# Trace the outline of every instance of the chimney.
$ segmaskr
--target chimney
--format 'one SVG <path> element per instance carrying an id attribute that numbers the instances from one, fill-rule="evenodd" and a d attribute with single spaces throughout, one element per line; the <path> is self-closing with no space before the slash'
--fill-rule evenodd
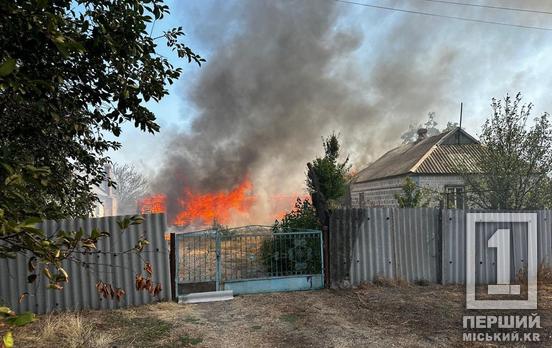
<path id="1" fill-rule="evenodd" d="M 427 138 L 427 134 L 428 130 L 425 128 L 421 128 L 417 130 L 418 137 L 416 141 L 417 142 L 419 142 Z"/>

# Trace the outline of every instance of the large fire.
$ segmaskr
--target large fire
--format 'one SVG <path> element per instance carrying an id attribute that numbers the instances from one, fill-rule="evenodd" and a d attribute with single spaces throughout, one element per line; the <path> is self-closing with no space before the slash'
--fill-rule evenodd
<path id="1" fill-rule="evenodd" d="M 201 194 L 196 194 L 188 190 L 184 194 L 179 203 L 183 210 L 179 212 L 174 220 L 174 225 L 186 225 L 196 223 L 208 223 L 214 221 L 224 224 L 228 224 L 233 214 L 246 214 L 254 202 L 256 197 L 251 194 L 252 183 L 248 180 L 244 180 L 240 185 L 231 191 L 227 192 L 220 192 Z"/>
<path id="2" fill-rule="evenodd" d="M 138 201 L 138 204 L 141 214 L 154 213 L 162 213 L 166 211 L 166 197 L 162 194 L 158 194 L 148 197 L 144 198 Z"/>
<path id="3" fill-rule="evenodd" d="M 170 224 L 180 226 L 209 226 L 215 221 L 224 225 L 235 223 L 241 224 L 246 223 L 270 223 L 280 219 L 293 208 L 298 197 L 304 200 L 308 197 L 304 193 L 286 194 L 274 194 L 267 198 L 268 202 L 261 202 L 253 191 L 253 186 L 250 180 L 244 179 L 241 184 L 228 191 L 223 191 L 204 193 L 194 192 L 187 188 L 183 189 L 177 202 L 168 202 L 165 194 L 157 194 L 144 198 L 138 202 L 139 210 L 141 214 L 154 213 L 162 213 L 167 211 L 167 204 L 175 204 L 177 208 L 168 211 L 178 211 L 175 215 L 169 216 Z M 259 206 L 264 207 L 259 210 Z"/>
<path id="4" fill-rule="evenodd" d="M 235 215 L 242 215 L 248 213 L 256 198 L 252 193 L 252 184 L 247 178 L 239 185 L 230 191 L 224 191 L 209 193 L 195 193 L 188 189 L 185 189 L 178 201 L 178 212 L 176 216 L 172 218 L 171 224 L 181 226 L 193 224 L 196 225 L 207 225 L 216 221 L 222 224 L 228 224 Z M 142 214 L 151 213 L 161 213 L 166 211 L 167 199 L 165 195 L 161 194 L 156 194 L 138 201 L 139 209 Z"/>

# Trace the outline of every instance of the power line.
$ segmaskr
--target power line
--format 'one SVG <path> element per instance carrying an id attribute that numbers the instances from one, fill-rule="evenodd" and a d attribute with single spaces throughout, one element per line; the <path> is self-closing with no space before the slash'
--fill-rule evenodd
<path id="1" fill-rule="evenodd" d="M 520 8 L 510 7 L 499 6 L 487 5 L 467 3 L 455 1 L 443 0 L 418 0 L 423 1 L 437 3 L 448 4 L 462 6 L 482 8 L 509 11 L 522 12 L 542 14 L 552 15 L 552 12 L 537 10 Z"/>
<path id="2" fill-rule="evenodd" d="M 546 31 L 552 31 L 552 28 L 551 28 L 523 25 L 514 24 L 494 21 L 490 21 L 463 17 L 440 14 L 420 11 L 402 9 L 378 5 L 369 4 L 363 3 L 347 0 L 333 0 L 333 1 L 346 4 L 355 5 L 379 9 L 421 15 L 433 17 L 437 17 L 477 23 L 513 27 L 518 28 L 539 30 Z"/>

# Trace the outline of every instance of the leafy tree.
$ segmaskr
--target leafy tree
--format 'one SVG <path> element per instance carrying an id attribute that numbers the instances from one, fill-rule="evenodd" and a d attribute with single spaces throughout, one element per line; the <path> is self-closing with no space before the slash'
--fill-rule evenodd
<path id="1" fill-rule="evenodd" d="M 528 123 L 533 104 L 522 104 L 522 97 L 519 92 L 514 99 L 508 95 L 502 100 L 492 99 L 492 115 L 483 125 L 480 140 L 485 150 L 478 161 L 479 173 L 465 176 L 468 192 L 468 200 L 474 205 L 482 208 L 499 209 L 550 208 L 552 204 L 550 191 L 552 171 L 552 127 L 548 112 L 534 119 L 534 123 L 528 127 Z"/>
<path id="2" fill-rule="evenodd" d="M 273 230 L 276 232 L 293 230 L 294 229 L 320 229 L 320 224 L 314 207 L 308 199 L 302 200 L 298 197 L 294 207 L 290 212 L 286 213 L 280 221 L 276 220 L 273 226 Z"/>
<path id="3" fill-rule="evenodd" d="M 160 130 L 154 115 L 143 103 L 150 100 L 158 101 L 167 94 L 167 86 L 182 74 L 181 68 L 174 67 L 166 58 L 158 53 L 158 44 L 165 44 L 179 56 L 199 64 L 204 60 L 179 41 L 184 35 L 182 28 L 174 28 L 154 37 L 150 36 L 156 21 L 162 20 L 169 10 L 162 0 L 103 1 L 99 0 L 0 1 L 0 113 L 0 158 L 39 168 L 48 167 L 51 172 L 48 185 L 28 187 L 36 199 L 42 202 L 43 208 L 33 214 L 49 218 L 60 218 L 68 216 L 85 216 L 91 211 L 97 199 L 91 191 L 91 186 L 100 184 L 105 177 L 104 165 L 108 162 L 107 150 L 120 148 L 119 142 L 107 139 L 108 133 L 118 137 L 124 123 L 132 123 L 143 131 L 154 133 Z"/>
<path id="4" fill-rule="evenodd" d="M 400 208 L 413 208 L 418 207 L 425 206 L 424 195 L 421 189 L 419 189 L 414 181 L 408 176 L 404 181 L 402 188 L 402 193 L 396 193 L 395 198 L 397 201 Z"/>
<path id="5" fill-rule="evenodd" d="M 148 194 L 150 189 L 148 180 L 138 171 L 134 165 L 124 164 L 118 164 L 114 163 L 112 167 L 113 179 L 116 183 L 116 188 L 114 192 L 117 199 L 118 207 L 118 214 L 122 215 L 135 214 L 137 211 L 137 201 Z"/>
<path id="6" fill-rule="evenodd" d="M 154 24 L 170 12 L 162 0 L 102 1 L 98 0 L 0 1 L 0 139 L 0 258 L 13 257 L 21 251 L 32 254 L 29 264 L 29 282 L 34 281 L 40 273 L 46 277 L 50 288 L 61 289 L 69 276 L 62 266 L 63 260 L 72 260 L 73 254 L 93 251 L 99 239 L 108 236 L 107 232 L 94 230 L 88 236 L 82 231 L 60 231 L 49 237 L 35 225 L 43 219 L 84 216 L 89 214 L 97 199 L 90 188 L 99 184 L 107 177 L 103 166 L 109 161 L 106 152 L 120 148 L 119 142 L 106 139 L 108 135 L 120 136 L 123 123 L 131 122 L 143 131 L 154 133 L 160 130 L 154 115 L 143 103 L 150 100 L 158 101 L 167 94 L 167 86 L 183 73 L 157 52 L 158 43 L 164 43 L 180 57 L 199 64 L 204 60 L 179 41 L 184 34 L 181 28 L 174 28 L 155 37 L 151 36 Z M 122 290 L 100 282 L 96 288 L 106 296 L 122 296 Z M 15 321 L 13 312 L 2 307 L 0 311 L 0 327 Z M 142 222 L 140 215 L 120 220 L 120 229 Z M 152 289 L 147 275 L 140 287 L 153 293 L 161 289 Z M 9 330 L 3 335 L 4 345 L 12 344 L 13 338 Z M 141 238 L 135 248 L 139 253 L 147 244 L 147 240 Z M 146 270 L 151 277 L 151 267 L 146 266 Z"/>
<path id="7" fill-rule="evenodd" d="M 349 159 L 348 156 L 342 163 L 338 162 L 340 146 L 337 135 L 333 134 L 323 140 L 323 144 L 325 155 L 321 158 L 316 158 L 313 162 L 308 164 L 307 188 L 311 196 L 316 193 L 323 197 L 330 207 L 338 205 L 339 201 L 346 193 L 348 188 L 347 184 L 350 167 L 348 163 Z"/>

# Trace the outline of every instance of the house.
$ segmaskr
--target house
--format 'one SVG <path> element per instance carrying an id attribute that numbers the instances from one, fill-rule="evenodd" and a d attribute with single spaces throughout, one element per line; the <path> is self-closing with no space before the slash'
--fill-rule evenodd
<path id="1" fill-rule="evenodd" d="M 394 194 L 401 193 L 405 178 L 410 177 L 419 187 L 439 198 L 431 201 L 430 206 L 437 206 L 441 201 L 449 208 L 465 208 L 464 196 L 465 192 L 463 176 L 459 173 L 477 173 L 477 162 L 481 157 L 482 147 L 477 140 L 461 128 L 451 130 L 428 138 L 426 129 L 418 129 L 418 138 L 414 143 L 402 145 L 389 151 L 366 168 L 359 172 L 351 184 L 351 203 L 353 207 L 392 207 L 398 205 Z"/>
<path id="2" fill-rule="evenodd" d="M 117 215 L 118 207 L 118 202 L 115 196 L 113 187 L 108 185 L 108 180 L 106 179 L 98 186 L 93 187 L 93 191 L 96 195 L 98 197 L 99 201 L 94 208 L 94 211 L 92 212 L 92 216 L 96 217 L 113 216 Z M 105 168 L 108 178 L 112 179 L 113 175 L 112 168 L 109 164 Z"/>

